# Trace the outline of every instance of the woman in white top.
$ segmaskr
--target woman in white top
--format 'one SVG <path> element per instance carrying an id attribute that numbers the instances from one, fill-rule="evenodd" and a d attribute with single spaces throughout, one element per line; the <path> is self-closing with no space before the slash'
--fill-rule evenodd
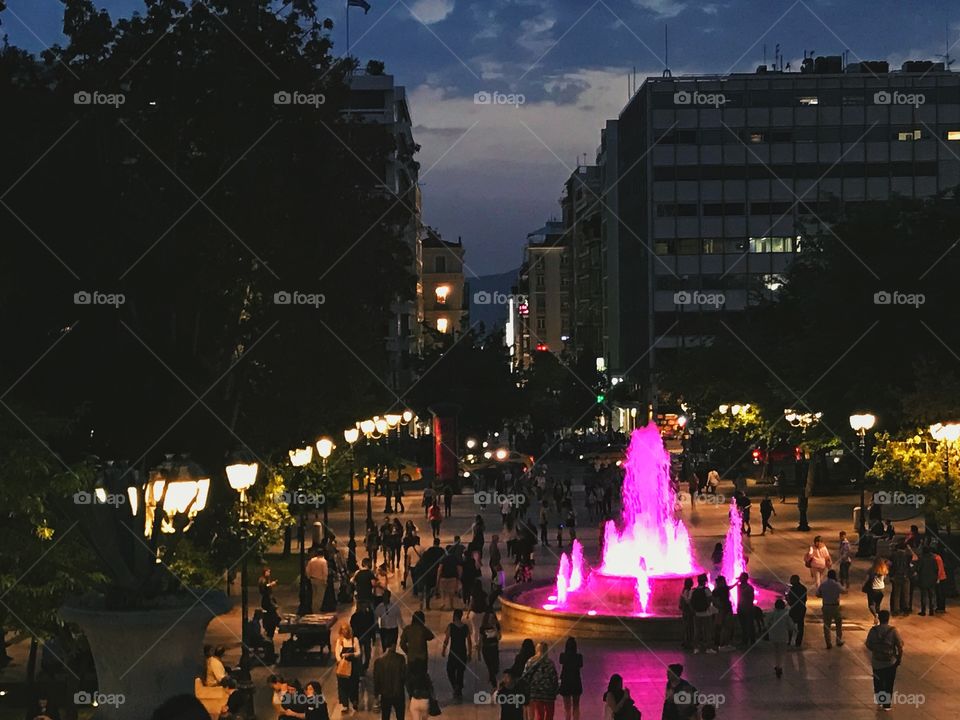
<path id="1" fill-rule="evenodd" d="M 821 536 L 817 535 L 814 539 L 814 543 L 809 549 L 805 557 L 805 564 L 810 570 L 812 578 L 816 588 L 818 589 L 827 571 L 832 567 L 832 560 L 828 549 L 822 540 Z"/>
<path id="2" fill-rule="evenodd" d="M 206 648 L 205 673 L 204 685 L 208 687 L 213 687 L 220 686 L 223 680 L 227 675 L 225 668 L 222 661 L 225 650 L 222 646 L 218 647 L 215 650 L 209 647 Z"/>
<path id="3" fill-rule="evenodd" d="M 341 707 L 341 714 L 345 715 L 349 712 L 350 704 L 356 712 L 359 704 L 357 662 L 360 658 L 360 649 L 359 642 L 354 636 L 349 622 L 343 622 L 340 626 L 339 635 L 336 643 L 334 656 L 337 677 L 338 697 Z"/>

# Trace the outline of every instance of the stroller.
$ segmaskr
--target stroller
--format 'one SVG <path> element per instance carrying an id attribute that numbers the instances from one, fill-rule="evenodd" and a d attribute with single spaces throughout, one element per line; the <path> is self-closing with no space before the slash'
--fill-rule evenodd
<path id="1" fill-rule="evenodd" d="M 515 576 L 515 582 L 520 583 L 528 583 L 533 581 L 533 561 L 530 557 L 519 559 L 516 567 Z"/>

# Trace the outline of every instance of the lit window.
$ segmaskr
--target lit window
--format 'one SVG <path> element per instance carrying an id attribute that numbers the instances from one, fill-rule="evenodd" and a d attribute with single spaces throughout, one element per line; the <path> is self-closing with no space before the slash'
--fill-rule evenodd
<path id="1" fill-rule="evenodd" d="M 451 289 L 449 285 L 436 286 L 435 290 L 436 300 L 438 304 L 446 304 L 448 297 L 450 293 Z"/>
<path id="2" fill-rule="evenodd" d="M 448 318 L 439 318 L 437 321 L 437 330 L 441 333 L 446 333 L 448 329 L 449 323 Z"/>
<path id="3" fill-rule="evenodd" d="M 909 141 L 920 140 L 922 137 L 922 131 L 918 129 L 917 130 L 907 131 L 898 133 L 898 141 Z"/>
<path id="4" fill-rule="evenodd" d="M 750 143 L 761 143 L 765 141 L 764 134 L 761 132 L 750 132 Z"/>
<path id="5" fill-rule="evenodd" d="M 800 97 L 799 101 L 801 105 L 808 106 L 818 105 L 819 101 L 818 97 L 814 96 L 808 96 L 806 97 Z"/>
<path id="6" fill-rule="evenodd" d="M 960 141 L 960 130 L 952 130 L 947 132 L 947 140 L 952 141 Z"/>

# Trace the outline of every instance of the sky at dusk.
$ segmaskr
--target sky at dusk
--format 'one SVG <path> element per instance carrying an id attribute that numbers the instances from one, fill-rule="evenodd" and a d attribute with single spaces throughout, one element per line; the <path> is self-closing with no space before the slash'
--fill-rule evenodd
<path id="1" fill-rule="evenodd" d="M 628 98 L 627 76 L 635 67 L 639 78 L 661 74 L 664 66 L 664 27 L 669 25 L 669 65 L 673 74 L 751 72 L 780 44 L 785 61 L 798 70 L 805 49 L 821 55 L 848 52 L 849 61 L 886 59 L 897 69 L 904 59 L 936 59 L 950 42 L 950 54 L 960 57 L 960 5 L 946 0 L 830 0 L 698 2 L 667 0 L 370 0 L 371 11 L 351 10 L 351 52 L 362 60 L 380 59 L 408 90 L 420 160 L 425 222 L 439 229 L 447 239 L 464 238 L 468 274 L 486 275 L 519 266 L 525 235 L 558 214 L 562 184 L 585 153 L 592 164 L 604 119 L 616 117 Z M 62 4 L 57 0 L 9 0 L 1 29 L 11 44 L 35 51 L 62 41 Z M 335 20 L 335 51 L 344 52 L 344 1 L 318 0 L 321 15 Z M 96 0 L 116 18 L 143 8 L 142 0 Z M 520 96 L 515 104 L 477 104 L 474 97 L 481 92 Z"/>

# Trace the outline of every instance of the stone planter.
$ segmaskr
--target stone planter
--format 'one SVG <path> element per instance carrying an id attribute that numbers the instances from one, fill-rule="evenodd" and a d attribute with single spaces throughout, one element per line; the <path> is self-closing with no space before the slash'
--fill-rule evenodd
<path id="1" fill-rule="evenodd" d="M 61 609 L 60 614 L 65 621 L 77 624 L 88 638 L 97 671 L 99 701 L 95 717 L 99 720 L 147 720 L 158 705 L 171 696 L 194 693 L 194 679 L 203 667 L 202 645 L 206 627 L 215 616 L 229 610 L 229 602 L 224 594 L 211 592 L 203 596 L 203 604 L 192 599 L 190 603 L 147 610 L 117 611 L 68 606 Z M 89 695 L 94 696 L 93 688 L 88 688 Z"/>

